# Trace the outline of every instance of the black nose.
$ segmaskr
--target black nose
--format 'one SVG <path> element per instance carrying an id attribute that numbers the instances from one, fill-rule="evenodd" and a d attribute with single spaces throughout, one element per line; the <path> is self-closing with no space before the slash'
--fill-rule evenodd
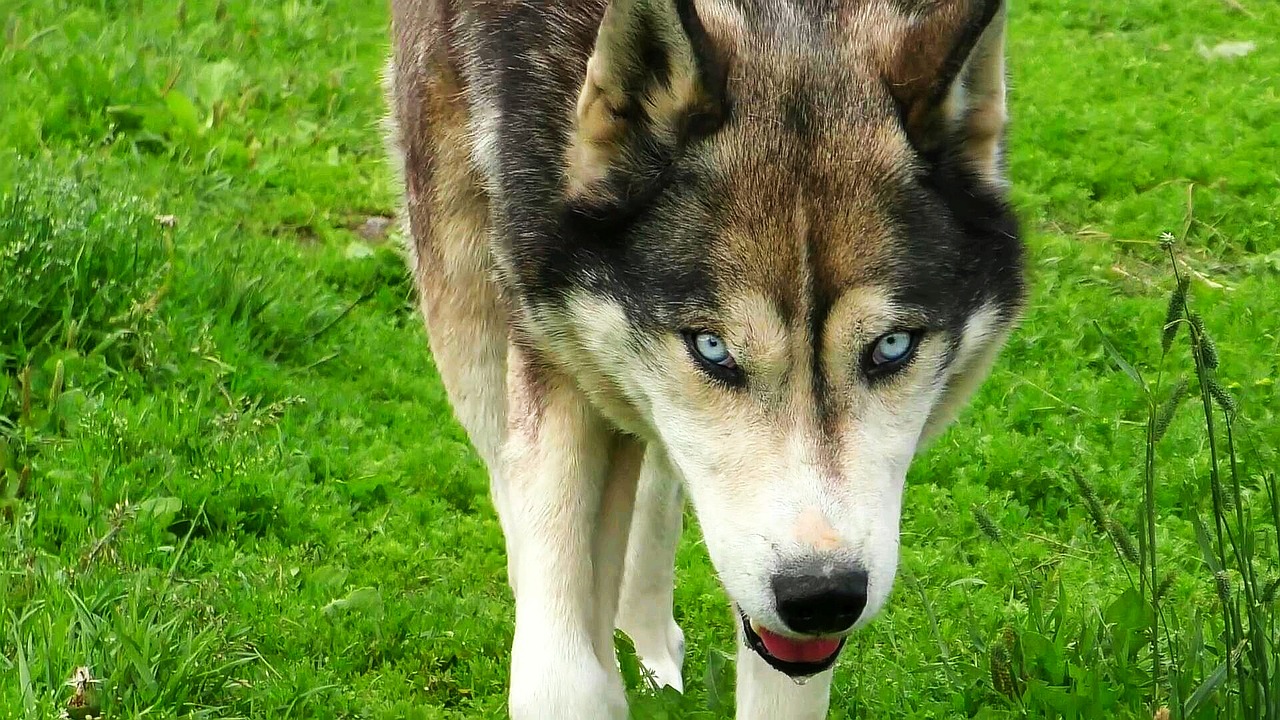
<path id="1" fill-rule="evenodd" d="M 820 559 L 788 567 L 772 577 L 771 584 L 775 594 L 777 611 L 782 621 L 794 632 L 813 635 L 828 635 L 846 631 L 856 622 L 866 605 L 868 584 L 867 572 L 855 563 Z"/>

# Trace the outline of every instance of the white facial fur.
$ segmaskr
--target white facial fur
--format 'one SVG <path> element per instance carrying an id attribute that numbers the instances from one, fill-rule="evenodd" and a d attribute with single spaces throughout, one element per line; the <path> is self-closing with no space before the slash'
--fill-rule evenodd
<path id="1" fill-rule="evenodd" d="M 861 564 L 869 573 L 869 597 L 859 627 L 876 615 L 886 602 L 896 575 L 903 487 L 908 468 L 935 410 L 951 413 L 976 381 L 952 375 L 985 371 L 997 313 L 986 307 L 967 324 L 957 358 L 944 369 L 945 339 L 926 335 L 909 367 L 880 383 L 868 383 L 858 363 L 865 348 L 903 319 L 882 293 L 864 289 L 846 293 L 832 310 L 822 350 L 828 372 L 826 395 L 837 411 L 825 431 L 815 410 L 809 342 L 802 328 L 788 329 L 766 299 L 749 296 L 729 312 L 723 337 L 750 378 L 746 388 L 727 388 L 704 375 L 678 334 L 644 337 L 628 325 L 621 307 L 602 298 L 578 295 L 565 318 L 575 331 L 565 337 L 560 357 L 591 366 L 586 375 L 606 376 L 609 380 L 586 389 L 617 423 L 662 444 L 672 464 L 683 476 L 712 561 L 730 597 L 747 615 L 778 633 L 787 631 L 774 608 L 771 576 L 785 565 L 821 554 L 833 554 Z"/>

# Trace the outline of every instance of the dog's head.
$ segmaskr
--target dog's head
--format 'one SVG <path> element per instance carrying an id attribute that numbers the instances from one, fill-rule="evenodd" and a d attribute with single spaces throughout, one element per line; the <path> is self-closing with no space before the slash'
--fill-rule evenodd
<path id="1" fill-rule="evenodd" d="M 1018 228 L 1004 199 L 1001 152 L 1004 127 L 1003 9 L 997 0 L 867 0 L 755 3 L 711 0 L 613 0 L 602 23 L 580 96 L 565 162 L 566 232 L 576 233 L 590 271 L 562 305 L 566 343 L 595 380 L 591 390 L 616 421 L 659 442 L 686 482 L 709 552 L 727 591 L 743 614 L 746 637 L 768 661 L 785 672 L 808 675 L 833 663 L 843 636 L 875 615 L 886 601 L 896 572 L 901 501 L 907 467 L 924 441 L 943 428 L 987 373 L 1024 301 Z"/>

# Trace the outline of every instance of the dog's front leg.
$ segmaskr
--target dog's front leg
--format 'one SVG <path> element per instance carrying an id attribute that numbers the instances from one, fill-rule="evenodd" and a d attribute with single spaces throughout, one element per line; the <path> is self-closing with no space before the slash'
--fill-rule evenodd
<path id="1" fill-rule="evenodd" d="M 601 548 L 602 512 L 617 490 L 610 487 L 611 466 L 621 444 L 619 435 L 607 425 L 571 381 L 533 361 L 514 346 L 508 360 L 509 430 L 504 455 L 512 537 L 507 541 L 515 560 L 515 634 L 512 648 L 509 705 L 513 720 L 621 720 L 627 717 L 625 693 L 609 646 L 606 663 L 602 658 L 597 562 L 609 562 L 609 557 L 592 558 L 597 553 L 618 554 L 618 548 Z M 625 523 L 621 550 L 625 552 Z"/>
<path id="2" fill-rule="evenodd" d="M 682 491 L 679 478 L 661 446 L 652 443 L 646 451 L 638 489 L 627 552 L 627 560 L 616 624 L 633 642 L 640 660 L 653 675 L 654 684 L 659 687 L 666 685 L 683 692 L 684 635 L 673 616 L 675 571 L 674 563 L 682 531 Z"/>
<path id="3" fill-rule="evenodd" d="M 768 665 L 758 654 L 747 646 L 739 626 L 735 693 L 736 699 L 736 720 L 821 720 L 827 717 L 833 671 L 829 669 L 800 683 Z"/>

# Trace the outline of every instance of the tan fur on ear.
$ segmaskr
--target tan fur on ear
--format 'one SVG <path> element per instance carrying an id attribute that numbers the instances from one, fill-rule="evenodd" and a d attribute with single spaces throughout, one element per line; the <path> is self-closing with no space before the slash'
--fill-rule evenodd
<path id="1" fill-rule="evenodd" d="M 625 124 L 608 102 L 608 97 L 601 85 L 598 56 L 593 56 L 588 62 L 586 78 L 577 103 L 573 136 L 568 149 L 567 165 L 568 191 L 570 195 L 581 195 L 600 183 L 621 153 Z"/>
<path id="2" fill-rule="evenodd" d="M 716 102 L 706 83 L 708 59 L 699 52 L 703 37 L 690 37 L 690 32 L 702 33 L 690 9 L 678 5 L 692 0 L 612 0 L 601 22 L 593 55 L 589 60 L 578 100 L 566 159 L 569 195 L 596 194 L 612 166 L 630 161 L 628 144 L 642 133 L 651 145 L 672 146 L 678 144 L 689 116 L 710 111 Z M 691 15 L 682 19 L 681 10 Z"/>
<path id="3" fill-rule="evenodd" d="M 988 181 L 1003 188 L 1006 184 L 1004 176 L 1002 152 L 1004 132 L 1007 120 L 1004 35 L 1006 10 L 1002 4 L 973 51 L 962 74 L 966 101 L 960 110 L 964 113 L 955 119 L 960 122 L 964 137 L 963 153 L 973 168 Z"/>
<path id="4" fill-rule="evenodd" d="M 1006 119 L 1004 53 L 1005 3 L 1001 0 L 942 0 L 930 4 L 924 12 L 911 17 L 902 36 L 896 41 L 885 73 L 891 90 L 905 111 L 906 130 L 918 149 L 929 153 L 948 140 L 959 137 L 961 154 L 974 171 L 997 186 L 1003 186 L 1001 144 Z"/>

